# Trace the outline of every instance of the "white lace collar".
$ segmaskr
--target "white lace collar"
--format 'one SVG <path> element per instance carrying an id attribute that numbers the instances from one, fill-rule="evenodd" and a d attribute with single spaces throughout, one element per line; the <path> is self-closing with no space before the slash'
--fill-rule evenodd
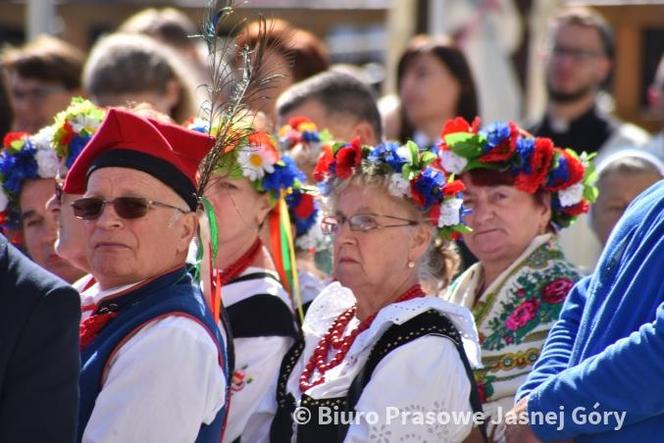
<path id="1" fill-rule="evenodd" d="M 375 343 L 392 324 L 401 324 L 414 317 L 429 310 L 433 309 L 446 315 L 458 330 L 462 337 L 465 351 L 472 366 L 477 367 L 480 361 L 480 350 L 478 342 L 478 335 L 472 315 L 466 307 L 451 303 L 437 297 L 427 296 L 391 304 L 381 309 L 369 328 L 358 335 L 347 355 L 347 359 L 354 359 L 364 350 Z M 308 311 L 303 326 L 303 330 L 306 338 L 317 342 L 327 331 L 332 323 L 342 312 L 355 304 L 355 298 L 351 291 L 338 282 L 334 282 L 325 288 L 313 302 Z"/>

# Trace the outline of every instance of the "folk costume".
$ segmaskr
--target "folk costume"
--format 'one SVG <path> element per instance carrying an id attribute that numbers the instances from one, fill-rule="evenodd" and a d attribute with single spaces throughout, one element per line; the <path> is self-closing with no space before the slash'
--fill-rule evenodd
<path id="1" fill-rule="evenodd" d="M 482 350 L 482 369 L 475 369 L 475 376 L 487 417 L 501 417 L 512 408 L 516 391 L 525 380 L 539 356 L 549 331 L 558 317 L 567 293 L 582 276 L 581 272 L 565 258 L 554 233 L 545 233 L 535 237 L 517 259 L 488 286 L 484 285 L 484 269 L 481 262 L 475 263 L 453 282 L 445 295 L 448 300 L 472 309 L 478 331 Z M 549 139 L 531 137 L 524 134 L 512 123 L 494 123 L 480 130 L 478 121 L 471 125 L 459 118 L 445 123 L 439 155 L 443 169 L 458 175 L 477 168 L 497 169 L 510 172 L 514 177 L 516 188 L 531 194 L 544 190 L 551 193 L 552 222 L 557 230 L 570 225 L 579 214 L 587 212 L 589 204 L 596 197 L 596 189 L 592 184 L 593 168 L 584 152 L 579 156 L 573 151 L 556 148 Z M 491 429 L 493 441 L 504 441 L 504 424 Z"/>
<path id="2" fill-rule="evenodd" d="M 123 287 L 102 290 L 95 284 L 84 294 L 86 302 L 93 302 L 93 313 L 81 324 L 81 402 L 79 414 L 79 439 L 85 442 L 121 441 L 125 442 L 174 441 L 218 442 L 223 430 L 226 412 L 229 369 L 224 339 L 202 296 L 198 286 L 194 285 L 182 262 L 182 266 Z M 127 111 L 111 108 L 99 129 L 75 161 L 67 176 L 63 192 L 74 194 L 84 194 L 88 178 L 95 170 L 107 167 L 116 167 L 140 170 L 162 181 L 185 201 L 190 210 L 196 210 L 198 203 L 195 178 L 199 163 L 214 143 L 213 138 L 173 125 L 142 117 Z"/>
<path id="3" fill-rule="evenodd" d="M 367 319 L 360 321 L 355 317 L 356 301 L 351 291 L 336 282 L 327 287 L 312 303 L 303 326 L 304 340 L 291 349 L 282 363 L 276 394 L 276 410 L 270 433 L 271 442 L 331 442 L 372 441 L 426 438 L 438 441 L 461 441 L 471 432 L 472 422 L 424 425 L 415 417 L 419 414 L 455 413 L 468 414 L 481 407 L 472 380 L 471 365 L 478 364 L 479 351 L 472 319 L 467 309 L 426 295 L 417 284 Z M 371 148 L 360 146 L 357 141 L 325 150 L 314 172 L 325 194 L 335 185 L 355 174 L 373 174 L 388 177 L 390 195 L 412 199 L 437 229 L 437 240 L 448 239 L 464 228 L 460 221 L 461 201 L 458 194 L 464 187 L 459 181 L 448 181 L 444 173 L 431 164 L 436 156 L 429 152 L 420 152 L 412 142 L 405 146 L 388 143 Z M 332 410 L 355 419 L 325 420 Z M 387 417 L 391 407 L 398 411 L 399 419 Z M 303 409 L 308 420 L 301 418 Z"/>

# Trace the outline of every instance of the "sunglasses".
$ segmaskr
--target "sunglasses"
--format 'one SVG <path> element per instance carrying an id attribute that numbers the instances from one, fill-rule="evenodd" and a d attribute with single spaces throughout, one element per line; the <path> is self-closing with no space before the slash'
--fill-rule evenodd
<path id="1" fill-rule="evenodd" d="M 184 214 L 190 212 L 175 206 L 138 197 L 119 197 L 112 200 L 107 200 L 97 197 L 89 197 L 75 200 L 71 204 L 75 217 L 82 220 L 97 220 L 102 214 L 106 204 L 112 204 L 117 215 L 124 219 L 135 219 L 143 217 L 147 214 L 148 210 L 157 207 L 168 208 L 177 210 Z"/>

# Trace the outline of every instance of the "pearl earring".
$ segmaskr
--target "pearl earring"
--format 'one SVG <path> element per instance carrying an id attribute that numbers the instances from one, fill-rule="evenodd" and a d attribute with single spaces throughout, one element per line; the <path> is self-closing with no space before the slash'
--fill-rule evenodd
<path id="1" fill-rule="evenodd" d="M 413 268 L 415 267 L 415 263 L 414 262 L 409 260 L 407 264 L 408 268 L 412 269 Z"/>

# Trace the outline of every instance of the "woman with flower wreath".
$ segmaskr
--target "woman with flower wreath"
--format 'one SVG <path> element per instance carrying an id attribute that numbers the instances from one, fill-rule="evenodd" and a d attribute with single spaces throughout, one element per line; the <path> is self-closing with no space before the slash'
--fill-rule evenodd
<path id="1" fill-rule="evenodd" d="M 220 296 L 227 315 L 233 337 L 235 371 L 233 375 L 232 400 L 224 442 L 255 442 L 269 425 L 269 415 L 260 400 L 269 392 L 274 392 L 280 362 L 299 334 L 295 320 L 294 304 L 287 290 L 290 282 L 284 272 L 280 256 L 272 254 L 261 238 L 263 225 L 268 223 L 272 234 L 280 235 L 282 212 L 288 210 L 283 196 L 299 188 L 305 177 L 290 158 L 280 156 L 273 139 L 265 132 L 256 131 L 233 146 L 217 165 L 205 193 L 214 210 L 217 228 L 216 233 L 218 251 L 214 264 L 213 280 L 220 289 Z M 207 133 L 206 123 L 196 119 L 189 127 Z M 279 252 L 279 246 L 270 243 L 272 251 Z"/>
<path id="2" fill-rule="evenodd" d="M 46 203 L 52 195 L 59 163 L 55 153 L 50 147 L 52 127 L 46 127 L 33 136 L 23 132 L 10 132 L 4 137 L 2 150 L 0 154 L 0 230 L 16 244 L 22 247 L 36 264 L 71 283 L 83 276 L 84 272 L 73 263 L 57 255 L 55 251 L 55 244 L 57 229 L 56 222 L 51 213 L 46 210 Z"/>
<path id="3" fill-rule="evenodd" d="M 478 119 L 471 126 L 462 118 L 455 118 L 444 125 L 438 156 L 443 169 L 460 177 L 466 187 L 463 193 L 464 205 L 468 211 L 464 219 L 473 232 L 463 233 L 463 240 L 479 261 L 457 278 L 447 291 L 446 299 L 472 309 L 479 334 L 483 368 L 474 371 L 486 416 L 499 420 L 512 407 L 516 390 L 523 383 L 538 357 L 550 329 L 559 316 L 565 296 L 582 275 L 565 257 L 557 242 L 557 232 L 574 221 L 577 215 L 587 212 L 589 205 L 596 197 L 596 189 L 592 184 L 593 168 L 586 154 L 579 156 L 571 150 L 554 147 L 551 139 L 531 137 L 513 123 L 494 123 L 480 130 Z M 504 441 L 504 425 L 493 426 L 489 421 L 489 436 L 491 441 Z"/>
<path id="4" fill-rule="evenodd" d="M 282 364 L 277 391 L 277 407 L 270 434 L 271 442 L 404 441 L 424 438 L 439 441 L 462 441 L 471 431 L 472 423 L 435 423 L 427 425 L 417 419 L 425 414 L 448 413 L 472 413 L 471 397 L 475 394 L 475 407 L 480 408 L 468 360 L 476 361 L 478 350 L 473 322 L 468 309 L 428 295 L 421 286 L 433 263 L 438 265 L 443 257 L 454 253 L 445 246 L 454 233 L 463 230 L 460 220 L 462 183 L 448 180 L 447 176 L 432 165 L 436 155 L 419 149 L 412 143 L 401 147 L 392 143 L 363 148 L 357 141 L 325 149 L 314 172 L 324 194 L 329 195 L 331 215 L 323 217 L 323 231 L 334 236 L 334 280 L 313 302 L 303 324 L 304 340 L 290 350 Z M 327 424 L 323 417 L 332 411 L 357 414 L 353 420 L 337 420 Z M 392 407 L 401 411 L 398 419 L 385 416 Z M 449 277 L 455 270 L 449 267 L 443 270 Z"/>

